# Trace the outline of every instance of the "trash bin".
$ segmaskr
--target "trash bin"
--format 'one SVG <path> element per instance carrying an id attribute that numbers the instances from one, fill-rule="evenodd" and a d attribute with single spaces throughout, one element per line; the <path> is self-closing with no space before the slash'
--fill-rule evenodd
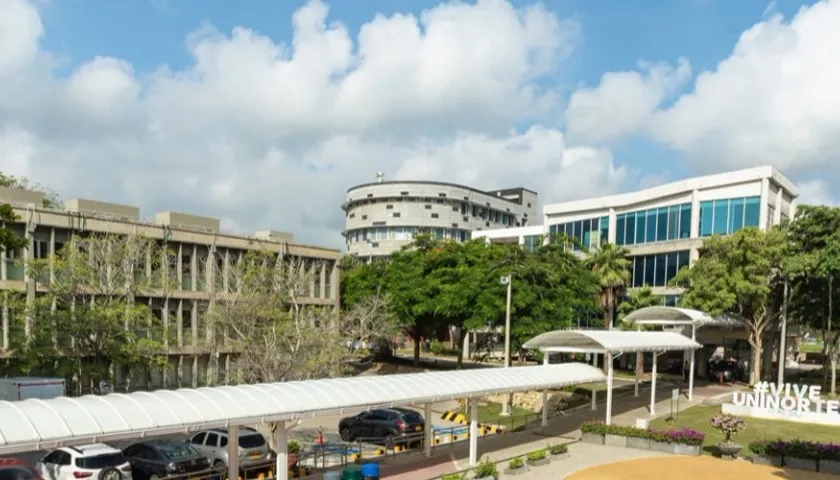
<path id="1" fill-rule="evenodd" d="M 335 470 L 331 471 L 324 472 L 323 476 L 323 480 L 342 480 L 342 472 Z"/>
<path id="2" fill-rule="evenodd" d="M 363 480 L 380 480 L 380 467 L 378 463 L 367 463 L 362 466 L 361 471 Z"/>
<path id="3" fill-rule="evenodd" d="M 357 465 L 349 465 L 343 470 L 341 480 L 363 480 L 363 476 L 362 474 L 361 467 Z"/>

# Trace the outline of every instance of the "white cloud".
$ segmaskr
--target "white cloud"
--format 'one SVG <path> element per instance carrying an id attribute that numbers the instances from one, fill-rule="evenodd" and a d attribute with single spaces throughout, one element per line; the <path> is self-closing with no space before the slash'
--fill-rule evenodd
<path id="1" fill-rule="evenodd" d="M 417 16 L 407 14 L 379 15 L 363 25 L 356 39 L 342 24 L 329 20 L 327 5 L 314 0 L 301 7 L 293 16 L 293 39 L 283 44 L 241 26 L 226 34 L 204 24 L 185 39 L 194 63 L 180 70 L 161 65 L 155 72 L 138 72 L 124 59 L 101 57 L 89 59 L 67 76 L 56 77 L 54 58 L 39 47 L 43 29 L 37 9 L 24 0 L 2 0 L 0 8 L 0 152 L 11 154 L 2 166 L 53 186 L 67 197 L 80 196 L 138 204 L 149 217 L 156 210 L 173 209 L 220 217 L 229 229 L 288 229 L 305 241 L 338 246 L 344 219 L 339 207 L 349 185 L 371 180 L 378 169 L 390 177 L 465 182 L 487 189 L 521 184 L 555 200 L 616 190 L 627 175 L 615 165 L 609 151 L 582 147 L 569 148 L 560 130 L 538 126 L 520 133 L 510 128 L 531 121 L 549 123 L 558 106 L 558 91 L 544 88 L 542 80 L 558 73 L 559 63 L 574 47 L 580 31 L 577 22 L 559 18 L 538 4 L 518 9 L 501 0 L 480 0 L 474 4 L 444 3 Z"/>
<path id="2" fill-rule="evenodd" d="M 662 102 L 679 91 L 691 77 L 691 66 L 687 59 L 681 58 L 675 67 L 662 63 L 653 64 L 646 62 L 640 62 L 639 67 L 641 71 L 610 72 L 603 75 L 597 87 L 585 87 L 575 91 L 571 96 L 565 115 L 570 139 L 577 142 L 590 143 L 608 143 L 636 133 L 648 123 Z"/>
<path id="3" fill-rule="evenodd" d="M 833 194 L 829 185 L 826 181 L 820 180 L 810 180 L 797 183 L 799 190 L 800 196 L 798 200 L 798 204 L 827 205 L 836 206 L 840 203 Z"/>

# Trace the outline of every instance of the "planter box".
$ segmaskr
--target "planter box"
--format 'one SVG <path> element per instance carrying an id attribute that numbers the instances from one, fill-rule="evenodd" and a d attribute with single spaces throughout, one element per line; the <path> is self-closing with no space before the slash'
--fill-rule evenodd
<path id="1" fill-rule="evenodd" d="M 671 453 L 675 453 L 674 452 L 673 444 L 666 442 L 662 442 L 650 440 L 650 450 L 655 451 Z"/>
<path id="2" fill-rule="evenodd" d="M 767 457 L 759 455 L 754 455 L 752 461 L 756 464 L 772 466 L 777 467 L 782 467 L 783 463 L 782 461 L 782 457 Z"/>
<path id="3" fill-rule="evenodd" d="M 564 453 L 560 454 L 550 454 L 549 457 L 550 457 L 552 461 L 558 461 L 563 460 L 569 458 L 570 454 L 568 453 Z"/>
<path id="4" fill-rule="evenodd" d="M 538 467 L 547 465 L 551 463 L 551 461 L 549 458 L 547 458 L 532 461 L 528 459 L 527 463 L 530 466 Z"/>
<path id="5" fill-rule="evenodd" d="M 603 435 L 588 433 L 582 433 L 581 439 L 583 443 L 595 444 L 600 445 L 604 445 L 605 440 L 605 436 Z"/>
<path id="6" fill-rule="evenodd" d="M 627 447 L 627 437 L 617 435 L 613 435 L 607 434 L 604 439 L 604 444 L 610 446 Z"/>
<path id="7" fill-rule="evenodd" d="M 499 478 L 490 476 L 488 477 L 475 478 L 472 480 L 499 480 L 497 479 Z"/>
<path id="8" fill-rule="evenodd" d="M 651 450 L 651 443 L 650 439 L 646 438 L 631 437 L 627 437 L 626 444 L 628 448 L 640 449 L 641 450 Z"/>
<path id="9" fill-rule="evenodd" d="M 676 443 L 672 445 L 674 454 L 684 455 L 697 456 L 701 455 L 701 446 L 680 444 Z"/>
<path id="10" fill-rule="evenodd" d="M 819 460 L 819 471 L 825 473 L 840 475 L 840 461 L 834 460 Z"/>
<path id="11" fill-rule="evenodd" d="M 784 459 L 784 465 L 791 468 L 796 469 L 807 471 L 817 471 L 817 460 L 806 459 L 794 457 L 789 457 L 785 456 Z"/>
<path id="12" fill-rule="evenodd" d="M 527 465 L 526 465 L 521 468 L 514 469 L 506 468 L 504 469 L 504 473 L 507 475 L 518 475 L 526 473 L 530 470 L 529 469 Z"/>

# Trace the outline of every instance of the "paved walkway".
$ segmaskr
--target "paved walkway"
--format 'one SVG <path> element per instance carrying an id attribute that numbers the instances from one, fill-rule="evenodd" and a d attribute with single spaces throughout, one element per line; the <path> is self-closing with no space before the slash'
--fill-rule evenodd
<path id="1" fill-rule="evenodd" d="M 482 437 L 479 441 L 479 457 L 488 457 L 504 466 L 508 460 L 545 447 L 549 444 L 576 442 L 580 438 L 579 425 L 591 419 L 601 420 L 605 418 L 605 403 L 599 403 L 597 410 L 593 412 L 589 404 L 551 419 L 548 427 L 544 429 L 494 437 Z M 469 442 L 460 442 L 453 445 L 436 448 L 431 459 L 407 458 L 394 457 L 392 465 L 383 465 L 381 478 L 391 480 L 425 480 L 438 478 L 443 474 L 469 469 Z M 656 452 L 572 443 L 569 458 L 551 465 L 550 470 L 536 468 L 526 474 L 518 475 L 520 479 L 553 478 L 561 479 L 573 472 L 613 460 L 653 457 L 667 454 Z M 643 385 L 640 397 L 634 397 L 632 391 L 625 395 L 615 397 L 613 405 L 613 423 L 633 426 L 638 418 L 650 419 L 670 414 L 671 390 L 664 385 L 657 389 L 656 417 L 651 417 L 648 412 L 650 394 L 649 385 Z M 723 394 L 730 390 L 716 386 L 696 388 L 694 400 L 681 399 L 679 409 L 683 410 L 699 404 L 707 397 Z"/>

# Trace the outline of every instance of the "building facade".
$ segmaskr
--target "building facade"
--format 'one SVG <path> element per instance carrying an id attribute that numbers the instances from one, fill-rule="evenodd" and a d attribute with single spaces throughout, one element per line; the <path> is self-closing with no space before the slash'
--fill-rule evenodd
<path id="1" fill-rule="evenodd" d="M 80 199 L 67 201 L 64 209 L 44 208 L 42 193 L 0 187 L 0 204 L 10 204 L 20 219 L 13 227 L 20 236 L 27 239 L 29 247 L 18 251 L 6 250 L 0 263 L 0 293 L 3 299 L 1 356 L 13 355 L 16 333 L 8 302 L 8 292 L 24 292 L 28 299 L 44 292 L 28 274 L 27 263 L 33 259 L 51 259 L 74 235 L 101 234 L 131 235 L 137 234 L 156 240 L 170 251 L 177 252 L 177 288 L 170 292 L 137 297 L 133 301 L 145 303 L 169 331 L 167 337 L 173 339 L 168 347 L 169 368 L 146 372 L 127 372 L 117 368 L 115 372 L 116 385 L 124 384 L 130 375 L 135 388 L 197 387 L 230 383 L 233 379 L 232 365 L 237 353 L 228 346 L 225 337 L 214 329 L 203 317 L 216 301 L 224 301 L 224 293 L 235 287 L 226 278 L 231 267 L 250 250 L 263 250 L 294 258 L 311 271 L 312 284 L 307 295 L 300 300 L 306 304 L 338 308 L 339 284 L 338 264 L 340 250 L 296 244 L 291 234 L 273 231 L 261 231 L 247 237 L 221 233 L 219 219 L 171 212 L 158 213 L 153 222 L 142 221 L 137 207 Z"/>
<path id="2" fill-rule="evenodd" d="M 798 191 L 795 185 L 774 167 L 765 166 L 713 175 L 690 178 L 628 193 L 546 205 L 543 212 L 543 225 L 538 229 L 533 227 L 510 230 L 483 231 L 475 235 L 486 238 L 491 242 L 516 242 L 532 250 L 556 235 L 568 235 L 590 249 L 607 242 L 624 246 L 631 252 L 632 268 L 631 287 L 650 286 L 655 294 L 664 295 L 667 304 L 675 304 L 681 291 L 667 285 L 681 267 L 689 265 L 698 258 L 703 239 L 718 234 L 729 234 L 746 227 L 768 228 L 794 216 Z"/>
<path id="3" fill-rule="evenodd" d="M 523 188 L 514 188 L 492 191 L 483 191 L 460 185 L 438 182 L 414 181 L 383 181 L 380 173 L 377 182 L 355 186 L 348 190 L 346 202 L 342 206 L 346 216 L 346 228 L 344 234 L 348 253 L 364 258 L 384 257 L 410 243 L 416 233 L 428 233 L 440 239 L 449 239 L 461 242 L 470 240 L 476 231 L 522 227 L 537 222 L 537 193 Z"/>

